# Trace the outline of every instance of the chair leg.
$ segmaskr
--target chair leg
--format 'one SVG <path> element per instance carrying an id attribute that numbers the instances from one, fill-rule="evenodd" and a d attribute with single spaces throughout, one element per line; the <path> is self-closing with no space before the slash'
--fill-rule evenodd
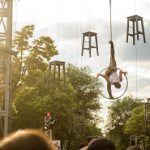
<path id="1" fill-rule="evenodd" d="M 81 55 L 83 56 L 84 47 L 85 37 L 83 34 L 83 39 L 82 46 L 82 50 Z"/>
<path id="2" fill-rule="evenodd" d="M 139 40 L 139 31 L 138 22 L 138 18 L 136 18 L 136 26 L 137 36 L 137 40 Z"/>
<path id="3" fill-rule="evenodd" d="M 95 35 L 96 47 L 97 52 L 97 56 L 99 56 L 98 45 L 97 36 Z"/>
<path id="4" fill-rule="evenodd" d="M 129 31 L 129 20 L 127 20 L 127 29 L 126 40 L 127 44 L 128 43 L 128 39 Z"/>
<path id="5" fill-rule="evenodd" d="M 141 20 L 142 31 L 143 35 L 143 39 L 144 43 L 146 43 L 145 34 L 143 22 L 143 20 Z"/>
<path id="6" fill-rule="evenodd" d="M 91 35 L 89 35 L 89 55 L 91 58 Z"/>

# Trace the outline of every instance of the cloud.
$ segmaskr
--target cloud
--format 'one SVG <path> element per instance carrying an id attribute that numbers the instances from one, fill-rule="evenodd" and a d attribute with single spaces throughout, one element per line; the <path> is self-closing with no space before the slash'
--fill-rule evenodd
<path id="1" fill-rule="evenodd" d="M 114 22 L 112 27 L 113 39 L 114 42 L 117 55 L 124 61 L 133 61 L 137 60 L 138 61 L 149 60 L 150 56 L 150 52 L 149 48 L 150 46 L 149 42 L 150 36 L 150 31 L 146 29 L 145 31 L 146 37 L 146 43 L 143 43 L 143 38 L 141 34 L 140 36 L 140 40 L 136 41 L 136 45 L 134 46 L 132 42 L 133 42 L 132 38 L 130 36 L 127 44 L 126 41 L 126 24 L 124 23 L 118 22 Z M 78 44 L 82 45 L 82 33 L 88 31 L 86 27 L 82 26 L 80 22 L 63 22 L 61 23 L 53 24 L 49 24 L 49 25 L 39 29 L 36 33 L 36 35 L 42 35 L 40 34 L 46 35 L 44 34 L 51 36 L 57 43 L 61 41 L 62 42 L 64 42 L 64 44 L 71 43 L 72 43 L 73 47 L 69 44 L 70 48 L 68 49 L 74 49 L 74 45 Z M 99 49 L 103 49 L 110 39 L 110 31 L 109 26 L 103 19 L 101 20 L 94 18 L 93 21 L 92 31 L 98 33 L 98 41 Z M 145 22 L 147 23 L 146 27 L 148 28 L 149 24 L 150 26 L 150 21 Z M 102 22 L 100 26 L 99 27 L 98 22 Z"/>
<path id="2" fill-rule="evenodd" d="M 143 35 L 139 35 L 139 41 L 135 40 L 137 44 L 133 45 L 133 38 L 129 36 L 128 43 L 126 43 L 126 33 L 125 26 L 120 24 L 120 27 L 117 27 L 119 28 L 114 30 L 118 32 L 114 34 L 118 34 L 119 35 L 114 37 L 116 37 L 116 41 L 115 45 L 116 51 L 121 60 L 126 61 L 149 61 L 150 57 L 150 40 L 149 42 L 150 36 L 150 31 L 148 27 L 149 27 L 150 23 L 150 21 L 146 20 L 145 23 L 145 29 L 146 43 L 144 43 L 143 39 Z"/>
<path id="3" fill-rule="evenodd" d="M 92 70 L 93 75 L 95 75 L 103 69 L 107 67 L 109 63 L 110 47 L 108 43 L 110 39 L 109 12 L 109 4 L 96 0 L 90 4 L 89 0 L 85 5 L 83 0 L 81 1 L 73 1 L 73 3 L 69 1 L 65 0 L 66 1 L 59 1 L 55 2 L 54 7 L 55 9 L 51 8 L 47 14 L 48 9 L 44 9 L 41 13 L 36 7 L 36 11 L 30 11 L 34 9 L 32 8 L 28 13 L 32 13 L 32 18 L 29 18 L 27 14 L 22 18 L 23 10 L 22 11 L 23 5 L 18 11 L 22 12 L 19 18 L 21 21 L 28 22 L 36 25 L 35 36 L 46 35 L 51 36 L 57 46 L 59 51 L 59 55 L 55 59 L 62 60 L 79 66 L 79 67 L 88 65 Z M 129 92 L 135 93 L 136 85 L 136 80 L 138 80 L 138 89 L 140 89 L 139 94 L 144 89 L 149 92 L 148 83 L 150 83 L 149 76 L 147 70 L 149 70 L 150 50 L 150 31 L 149 27 L 150 25 L 149 12 L 149 8 L 150 2 L 143 0 L 137 0 L 135 4 L 133 1 L 128 0 L 126 1 L 117 1 L 112 3 L 112 27 L 113 39 L 115 46 L 116 58 L 118 67 L 123 68 L 129 72 L 128 79 L 129 77 Z M 126 41 L 127 15 L 134 15 L 135 9 L 136 9 L 137 14 L 141 15 L 144 19 L 144 26 L 146 38 L 146 43 L 143 43 L 143 38 L 140 34 L 140 40 L 135 42 L 137 43 L 134 47 L 132 39 L 130 36 L 128 44 Z M 90 30 L 97 33 L 98 39 L 99 52 L 99 56 L 96 55 L 96 52 L 93 48 L 92 52 L 92 56 L 93 57 L 89 58 L 88 50 L 84 52 L 84 56 L 81 56 L 82 38 L 82 33 Z M 63 2 L 67 2 L 69 10 L 66 7 L 66 3 Z M 24 9 L 26 9 L 28 5 L 27 4 L 26 8 L 24 4 Z M 34 15 L 38 12 L 39 15 Z M 45 1 L 48 3 L 49 1 Z"/>
<path id="4" fill-rule="evenodd" d="M 124 47 L 122 52 L 120 56 L 122 59 L 122 60 L 127 61 L 149 61 L 150 57 L 150 52 L 149 45 L 150 47 L 149 43 L 143 44 L 145 43 L 139 42 L 141 43 L 137 43 L 136 46 L 134 46 L 131 44 L 124 44 Z"/>

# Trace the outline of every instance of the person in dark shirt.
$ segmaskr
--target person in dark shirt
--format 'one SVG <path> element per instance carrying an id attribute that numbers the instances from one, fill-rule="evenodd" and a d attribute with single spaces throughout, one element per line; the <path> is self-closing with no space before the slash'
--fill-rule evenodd
<path id="1" fill-rule="evenodd" d="M 116 150 L 115 145 L 112 141 L 106 138 L 97 138 L 93 140 L 92 140 L 88 145 L 86 150 Z"/>

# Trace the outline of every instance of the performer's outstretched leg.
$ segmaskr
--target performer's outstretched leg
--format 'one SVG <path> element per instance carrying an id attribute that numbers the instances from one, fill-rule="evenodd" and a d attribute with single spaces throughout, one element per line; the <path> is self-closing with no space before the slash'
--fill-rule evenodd
<path id="1" fill-rule="evenodd" d="M 105 70 L 105 74 L 109 77 L 110 74 L 112 70 L 116 70 L 117 66 L 115 58 L 115 54 L 114 45 L 112 41 L 108 42 L 111 44 L 111 48 L 110 57 L 110 63 L 106 71 Z"/>
<path id="2" fill-rule="evenodd" d="M 111 83 L 109 82 L 107 82 L 107 89 L 109 96 L 110 99 L 113 99 L 111 88 Z"/>
<path id="3" fill-rule="evenodd" d="M 109 78 L 110 75 L 113 70 L 116 70 L 116 63 L 115 56 L 114 45 L 112 41 L 108 42 L 111 44 L 111 49 L 110 58 L 110 62 L 109 66 L 105 72 L 106 76 Z M 107 81 L 107 89 L 109 96 L 109 98 L 113 99 L 111 88 L 111 84 L 110 81 Z"/>

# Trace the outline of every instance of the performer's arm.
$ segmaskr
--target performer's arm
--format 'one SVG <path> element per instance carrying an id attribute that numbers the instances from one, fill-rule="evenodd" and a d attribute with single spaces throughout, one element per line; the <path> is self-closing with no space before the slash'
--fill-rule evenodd
<path id="1" fill-rule="evenodd" d="M 122 82 L 122 77 L 124 73 L 126 76 L 127 72 L 126 71 L 120 70 L 119 75 L 120 82 Z"/>
<path id="2" fill-rule="evenodd" d="M 97 75 L 97 79 L 98 77 L 98 76 L 102 76 L 107 82 L 111 82 L 109 81 L 109 77 L 106 75 L 100 73 L 98 74 Z"/>

